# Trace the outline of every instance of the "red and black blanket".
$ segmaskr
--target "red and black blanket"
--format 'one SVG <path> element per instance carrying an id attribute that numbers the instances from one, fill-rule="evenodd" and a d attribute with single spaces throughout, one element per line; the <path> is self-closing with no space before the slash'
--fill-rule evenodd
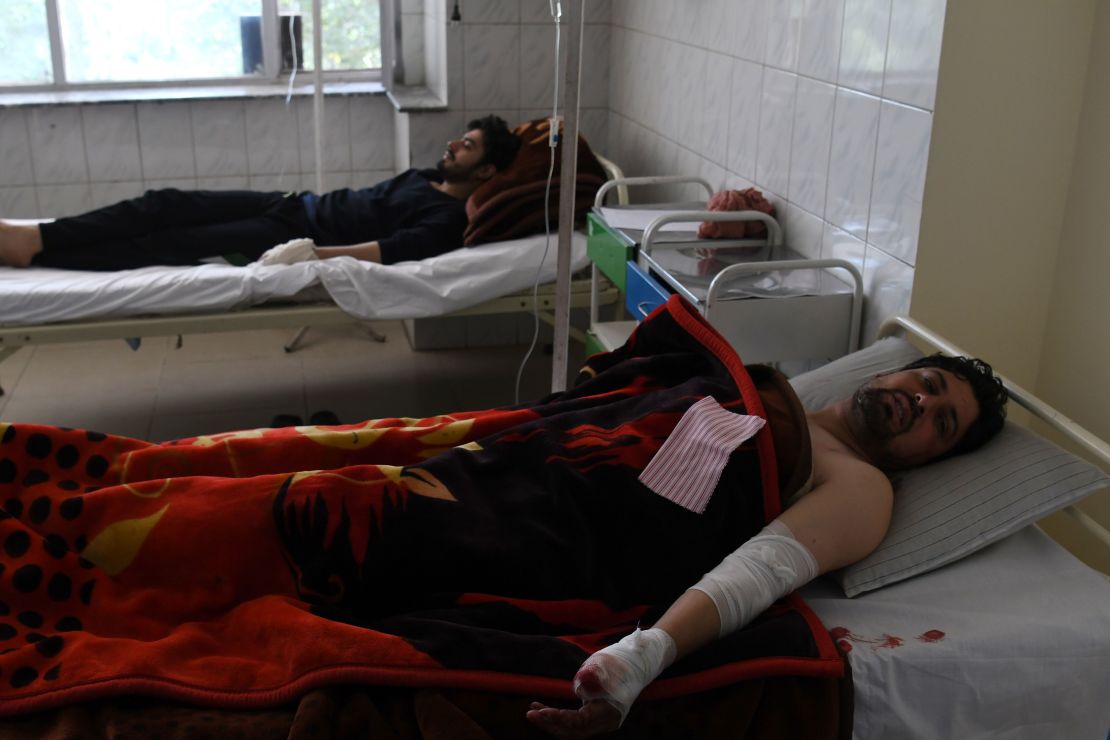
<path id="1" fill-rule="evenodd" d="M 124 695 L 157 697 L 212 707 L 249 709 L 277 706 L 329 685 L 451 687 L 572 701 L 571 677 L 589 653 L 654 620 L 671 601 L 779 512 L 781 499 L 809 472 L 804 416 L 782 378 L 764 369 L 746 370 L 726 343 L 677 297 L 641 325 L 624 348 L 591 358 L 573 389 L 524 406 L 417 419 L 392 418 L 344 426 L 249 430 L 155 444 L 81 430 L 0 423 L 0 715 L 9 716 Z M 845 669 L 828 634 L 800 599 L 790 596 L 744 630 L 675 665 L 646 691 L 645 699 L 679 696 L 766 676 L 840 677 Z M 771 417 L 768 426 L 732 454 L 704 514 L 695 514 L 646 489 L 637 478 L 688 406 L 707 395 L 733 411 Z"/>

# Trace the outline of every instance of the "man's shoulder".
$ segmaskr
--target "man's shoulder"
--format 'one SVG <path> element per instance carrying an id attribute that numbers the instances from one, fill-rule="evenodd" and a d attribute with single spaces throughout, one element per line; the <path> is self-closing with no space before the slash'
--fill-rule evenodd
<path id="1" fill-rule="evenodd" d="M 877 467 L 847 450 L 814 447 L 813 455 L 814 477 L 815 484 L 834 483 L 838 487 L 869 491 L 881 496 L 890 496 L 893 492 L 893 487 L 887 474 Z"/>

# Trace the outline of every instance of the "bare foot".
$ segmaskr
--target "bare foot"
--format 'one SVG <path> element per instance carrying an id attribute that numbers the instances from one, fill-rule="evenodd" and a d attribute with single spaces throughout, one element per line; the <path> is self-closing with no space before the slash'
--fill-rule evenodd
<path id="1" fill-rule="evenodd" d="M 42 249 L 41 236 L 38 226 L 33 224 L 13 224 L 0 221 L 0 265 L 15 267 L 29 267 L 33 258 Z"/>

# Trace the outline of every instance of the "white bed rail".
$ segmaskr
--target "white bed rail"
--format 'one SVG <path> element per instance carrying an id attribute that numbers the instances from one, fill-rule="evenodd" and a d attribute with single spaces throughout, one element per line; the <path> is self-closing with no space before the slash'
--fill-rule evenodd
<path id="1" fill-rule="evenodd" d="M 998 374 L 1008 391 L 1012 400 L 1019 405 L 1079 446 L 1105 469 L 1110 470 L 1110 445 L 1030 392 L 1002 375 Z M 895 335 L 900 330 L 949 355 L 968 355 L 970 354 L 911 318 L 900 316 L 894 316 L 884 321 L 879 330 L 879 338 Z M 1110 531 L 1091 517 L 1074 506 L 1068 506 L 1064 510 L 1084 528 L 1110 549 Z"/>

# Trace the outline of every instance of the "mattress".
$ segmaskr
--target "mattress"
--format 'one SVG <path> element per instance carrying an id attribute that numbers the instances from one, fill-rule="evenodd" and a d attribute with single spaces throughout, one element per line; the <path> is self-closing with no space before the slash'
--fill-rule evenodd
<path id="1" fill-rule="evenodd" d="M 361 320 L 419 318 L 445 314 L 533 286 L 537 278 L 545 283 L 555 279 L 557 238 L 540 235 L 461 249 L 421 261 L 382 265 L 345 257 L 287 265 L 234 267 L 222 263 L 189 267 L 151 267 L 114 272 L 87 272 L 37 268 L 29 269 L 0 268 L 0 325 L 30 325 L 79 320 L 217 312 L 276 302 L 334 301 L 342 310 Z M 572 271 L 587 265 L 585 235 L 574 233 L 572 241 Z"/>
<path id="2" fill-rule="evenodd" d="M 821 579 L 804 588 L 803 595 L 848 655 L 855 687 L 855 738 L 996 738 L 1041 740 L 1048 737 L 1105 739 L 1110 723 L 1110 591 L 1110 578 L 1081 563 L 1037 528 L 1031 525 L 998 543 L 945 568 L 849 600 L 831 580 Z"/>

